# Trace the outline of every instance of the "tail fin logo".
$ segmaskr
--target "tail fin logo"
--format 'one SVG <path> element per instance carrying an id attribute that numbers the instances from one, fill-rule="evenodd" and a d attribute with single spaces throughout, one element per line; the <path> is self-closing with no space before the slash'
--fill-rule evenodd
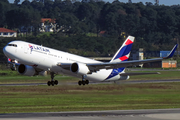
<path id="1" fill-rule="evenodd" d="M 122 56 L 120 57 L 119 55 L 119 59 L 122 61 L 124 61 L 128 60 L 129 56 L 125 56 L 129 54 L 133 43 L 129 38 L 125 43 L 126 46 L 124 47 L 126 47 L 125 50 L 121 49 L 123 50 L 119 52 L 123 52 Z M 117 59 L 117 58 L 116 57 L 116 59 Z"/>
<path id="2" fill-rule="evenodd" d="M 125 40 L 125 41 L 118 51 L 117 52 L 111 61 L 112 62 L 117 62 L 124 61 L 128 60 L 132 46 L 132 45 L 134 41 L 134 37 L 130 36 Z"/>
<path id="3" fill-rule="evenodd" d="M 32 54 L 33 46 L 29 44 L 29 48 L 31 49 L 31 52 Z"/>
<path id="4" fill-rule="evenodd" d="M 33 46 L 29 44 L 29 48 L 33 49 Z"/>

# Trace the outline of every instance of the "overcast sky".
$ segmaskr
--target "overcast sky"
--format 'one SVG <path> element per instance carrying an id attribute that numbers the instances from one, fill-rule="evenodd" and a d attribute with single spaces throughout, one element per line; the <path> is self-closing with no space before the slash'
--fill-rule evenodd
<path id="1" fill-rule="evenodd" d="M 180 0 L 159 0 L 159 4 L 162 5 L 162 4 L 167 5 L 176 5 L 180 4 Z M 133 3 L 142 2 L 145 4 L 145 2 L 152 2 L 154 5 L 155 1 L 156 0 L 132 0 Z M 127 0 L 118 0 L 121 2 L 125 2 L 125 3 L 129 1 Z M 105 2 L 110 1 L 108 2 L 112 2 L 115 0 L 104 0 Z M 13 3 L 15 1 L 13 0 L 9 0 L 10 3 Z M 22 2 L 25 0 L 20 0 Z M 32 0 L 30 0 L 30 1 L 31 1 Z"/>

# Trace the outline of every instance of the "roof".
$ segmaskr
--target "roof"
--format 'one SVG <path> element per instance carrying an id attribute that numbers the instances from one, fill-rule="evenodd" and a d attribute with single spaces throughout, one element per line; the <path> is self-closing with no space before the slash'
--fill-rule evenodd
<path id="1" fill-rule="evenodd" d="M 105 34 L 107 32 L 105 31 L 100 31 L 99 35 L 100 34 Z"/>
<path id="2" fill-rule="evenodd" d="M 47 21 L 49 21 L 49 23 L 55 23 L 55 20 L 57 19 L 45 18 L 41 18 L 41 22 L 44 23 Z"/>
<path id="3" fill-rule="evenodd" d="M 4 28 L 0 28 L 0 32 L 14 32 L 12 33 L 17 32 L 9 29 Z"/>

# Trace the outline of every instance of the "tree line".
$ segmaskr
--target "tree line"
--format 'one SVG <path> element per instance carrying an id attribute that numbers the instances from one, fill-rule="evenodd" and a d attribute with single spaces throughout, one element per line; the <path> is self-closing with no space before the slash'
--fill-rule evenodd
<path id="1" fill-rule="evenodd" d="M 167 6 L 154 4 L 150 2 L 146 2 L 146 5 L 141 2 L 137 3 L 124 3 L 120 1 L 116 0 L 111 3 L 100 0 L 81 0 L 83 1 L 69 0 L 32 0 L 32 2 L 25 0 L 19 5 L 20 0 L 15 0 L 14 3 L 9 3 L 8 0 L 0 0 L 0 27 L 5 27 L 10 29 L 17 30 L 22 26 L 26 27 L 33 26 L 34 28 L 32 36 L 20 38 L 15 38 L 15 39 L 23 39 L 21 40 L 32 42 L 59 49 L 86 56 L 105 56 L 113 54 L 118 49 L 125 38 L 124 37 L 130 35 L 137 37 L 135 43 L 133 46 L 134 49 L 143 48 L 148 51 L 153 50 L 170 50 L 174 44 L 178 42 L 179 38 L 180 30 L 180 5 L 172 6 Z M 40 25 L 41 18 L 50 18 L 55 19 L 58 26 L 61 27 L 67 28 L 68 30 L 64 32 L 60 31 L 56 33 L 49 35 L 39 35 L 38 29 Z M 14 38 L 1 38 L 0 42 L 5 43 L 10 40 L 14 39 Z M 103 37 L 98 34 L 102 31 L 104 31 Z"/>

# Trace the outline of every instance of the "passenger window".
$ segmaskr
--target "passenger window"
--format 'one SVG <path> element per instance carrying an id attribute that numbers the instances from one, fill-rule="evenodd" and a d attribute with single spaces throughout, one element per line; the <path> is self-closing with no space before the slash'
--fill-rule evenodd
<path id="1" fill-rule="evenodd" d="M 8 44 L 8 46 L 18 47 L 17 46 L 16 44 Z"/>

